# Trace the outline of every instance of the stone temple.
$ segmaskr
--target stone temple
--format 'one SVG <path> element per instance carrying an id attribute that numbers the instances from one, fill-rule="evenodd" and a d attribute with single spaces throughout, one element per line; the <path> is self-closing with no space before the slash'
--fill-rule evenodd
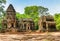
<path id="1" fill-rule="evenodd" d="M 49 32 L 53 31 L 57 31 L 56 28 L 56 24 L 54 20 L 53 16 L 49 15 L 47 16 L 41 16 L 41 17 L 38 23 L 39 27 L 39 31 L 51 31 Z"/>
<path id="2" fill-rule="evenodd" d="M 34 21 L 33 20 L 29 18 L 27 19 L 28 18 L 25 19 L 17 20 L 16 16 L 16 12 L 13 6 L 11 5 L 13 4 L 10 4 L 6 11 L 6 14 L 4 20 L 3 18 L 2 24 L 3 30 L 7 31 L 5 32 L 10 32 L 10 31 L 14 32 L 21 31 L 29 31 L 34 30 Z"/>
<path id="3" fill-rule="evenodd" d="M 19 19 L 16 18 L 16 12 L 13 6 L 11 5 L 13 4 L 10 4 L 6 11 L 6 13 L 5 17 L 2 22 L 2 30 L 6 32 L 24 32 L 33 31 L 34 30 L 35 32 L 35 24 L 33 20 L 34 19 L 29 18 Z M 38 22 L 39 30 L 38 28 L 39 32 L 42 31 L 56 31 L 56 24 L 53 17 L 51 16 L 41 16 Z"/>

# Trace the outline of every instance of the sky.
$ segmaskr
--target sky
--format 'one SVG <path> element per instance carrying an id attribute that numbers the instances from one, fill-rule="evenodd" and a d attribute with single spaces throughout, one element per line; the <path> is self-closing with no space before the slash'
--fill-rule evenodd
<path id="1" fill-rule="evenodd" d="M 24 8 L 28 6 L 42 6 L 49 9 L 48 13 L 49 12 L 52 16 L 53 15 L 56 13 L 60 13 L 60 0 L 7 0 L 5 7 L 5 10 L 8 8 L 9 4 L 12 4 L 14 7 L 17 13 L 18 12 L 22 14 L 24 13 Z"/>

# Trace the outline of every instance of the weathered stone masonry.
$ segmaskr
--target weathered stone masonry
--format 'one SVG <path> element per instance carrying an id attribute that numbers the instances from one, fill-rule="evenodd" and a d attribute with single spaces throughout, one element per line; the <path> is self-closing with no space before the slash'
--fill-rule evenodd
<path id="1" fill-rule="evenodd" d="M 14 32 L 21 31 L 28 31 L 26 32 L 30 31 L 35 30 L 35 26 L 34 21 L 30 18 L 28 18 L 17 20 L 16 16 L 16 12 L 12 5 L 10 4 L 6 11 L 6 15 L 2 22 L 3 31 L 4 30 L 9 32 L 10 31 Z M 39 30 L 38 28 L 39 32 L 42 31 L 56 31 L 56 24 L 53 17 L 51 16 L 41 16 L 39 22 L 38 21 Z"/>
<path id="2" fill-rule="evenodd" d="M 2 23 L 2 27 L 7 29 L 5 30 L 8 31 L 16 31 L 14 32 L 19 31 L 25 31 L 30 30 L 34 30 L 34 21 L 31 19 L 29 18 L 27 19 L 28 18 L 24 19 L 17 20 L 16 17 L 16 12 L 12 5 L 11 6 L 11 3 L 7 9 L 6 13 L 6 17 L 7 18 L 3 19 Z"/>

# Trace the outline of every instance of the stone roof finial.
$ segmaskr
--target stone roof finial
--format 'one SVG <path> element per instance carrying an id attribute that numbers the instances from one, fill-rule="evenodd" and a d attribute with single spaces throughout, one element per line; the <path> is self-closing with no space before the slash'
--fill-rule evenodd
<path id="1" fill-rule="evenodd" d="M 11 11 L 15 12 L 15 10 L 12 4 L 10 4 L 6 11 L 8 12 Z"/>

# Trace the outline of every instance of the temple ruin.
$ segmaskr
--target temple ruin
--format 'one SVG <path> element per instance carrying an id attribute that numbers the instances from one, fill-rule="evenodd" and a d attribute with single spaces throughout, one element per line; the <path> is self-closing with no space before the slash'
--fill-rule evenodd
<path id="1" fill-rule="evenodd" d="M 35 30 L 35 24 L 33 20 L 34 19 L 29 18 L 19 19 L 17 20 L 16 16 L 16 12 L 13 6 L 10 4 L 6 11 L 6 13 L 5 17 L 2 22 L 2 30 L 6 32 L 26 32 Z M 39 29 L 37 30 L 42 31 L 56 31 L 56 24 L 54 20 L 53 16 L 49 16 L 51 15 L 47 16 L 41 16 L 38 22 Z"/>
<path id="2" fill-rule="evenodd" d="M 10 4 L 6 11 L 6 15 L 4 16 L 7 18 L 3 19 L 2 24 L 3 30 L 10 32 L 11 31 L 12 32 L 23 31 L 27 31 L 28 30 L 29 31 L 35 29 L 33 28 L 34 26 L 34 21 L 33 20 L 29 18 L 27 19 L 23 19 L 17 20 L 16 16 L 16 12 L 13 6 Z"/>
<path id="3" fill-rule="evenodd" d="M 41 16 L 39 22 L 38 21 L 39 27 L 39 31 L 56 31 L 56 24 L 54 20 L 53 16 L 49 15 L 47 16 Z"/>
<path id="4" fill-rule="evenodd" d="M 20 31 L 27 31 L 34 30 L 34 21 L 32 19 L 26 18 L 24 19 L 20 19 L 19 24 L 20 24 L 19 28 L 20 26 Z"/>

